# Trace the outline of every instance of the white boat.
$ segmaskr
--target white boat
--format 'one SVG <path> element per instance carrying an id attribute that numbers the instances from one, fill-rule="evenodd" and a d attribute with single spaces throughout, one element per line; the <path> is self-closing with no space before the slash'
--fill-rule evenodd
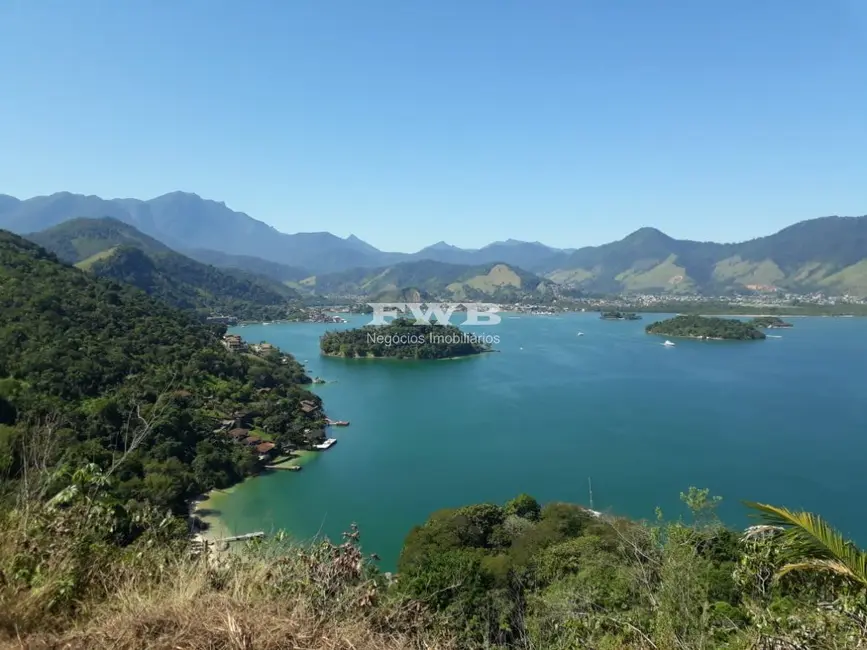
<path id="1" fill-rule="evenodd" d="M 577 332 L 577 336 L 582 336 L 585 334 L 582 332 Z"/>
<path id="2" fill-rule="evenodd" d="M 666 340 L 662 345 L 666 347 L 674 347 L 675 345 L 676 344 L 668 340 Z"/>
<path id="3" fill-rule="evenodd" d="M 324 450 L 328 449 L 335 444 L 337 440 L 333 438 L 329 438 L 322 443 L 314 445 L 314 449 Z"/>

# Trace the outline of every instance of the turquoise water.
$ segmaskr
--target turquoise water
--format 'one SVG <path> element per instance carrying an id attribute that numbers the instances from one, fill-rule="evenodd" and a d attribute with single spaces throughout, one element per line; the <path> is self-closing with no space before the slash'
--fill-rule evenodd
<path id="1" fill-rule="evenodd" d="M 853 537 L 867 543 L 867 522 L 862 516 L 861 498 L 867 491 L 867 367 L 867 320 L 848 318 L 795 318 L 793 329 L 769 331 L 779 337 L 757 342 L 703 342 L 677 339 L 675 348 L 662 347 L 662 338 L 645 335 L 643 326 L 664 316 L 647 314 L 641 322 L 608 322 L 588 313 L 557 316 L 504 316 L 501 325 L 474 328 L 500 336 L 499 353 L 452 361 L 414 362 L 326 359 L 318 354 L 318 338 L 325 330 L 363 325 L 370 317 L 356 316 L 349 325 L 291 324 L 235 328 L 248 342 L 267 340 L 306 362 L 310 373 L 337 382 L 316 388 L 331 418 L 351 420 L 351 427 L 334 429 L 339 444 L 320 454 L 299 473 L 277 472 L 245 482 L 218 500 L 222 520 L 234 533 L 285 528 L 304 540 L 321 533 L 337 538 L 353 521 L 359 524 L 365 551 L 379 553 L 384 569 L 392 569 L 407 531 L 437 509 L 488 500 L 500 503 L 524 491 L 543 501 L 561 500 L 588 503 L 588 477 L 592 477 L 594 508 L 640 518 L 653 518 L 656 505 L 671 515 L 680 514 L 679 494 L 693 484 L 723 496 L 722 517 L 735 526 L 749 522 L 740 500 L 749 499 L 818 511 Z"/>

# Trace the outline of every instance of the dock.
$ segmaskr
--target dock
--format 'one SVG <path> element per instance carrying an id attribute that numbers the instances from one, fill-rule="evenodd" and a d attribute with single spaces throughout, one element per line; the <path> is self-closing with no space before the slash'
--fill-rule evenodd
<path id="1" fill-rule="evenodd" d="M 277 465 L 266 465 L 264 469 L 271 470 L 298 471 L 302 470 L 302 466 L 298 465 Z"/>
<path id="2" fill-rule="evenodd" d="M 333 426 L 349 426 L 350 422 L 349 421 L 337 420 L 332 420 L 328 418 L 326 418 L 326 424 Z"/>
<path id="3" fill-rule="evenodd" d="M 245 534 L 222 538 L 214 541 L 217 543 L 241 541 L 245 541 L 255 539 L 264 538 L 265 536 L 264 530 L 256 532 Z"/>
<path id="4" fill-rule="evenodd" d="M 337 442 L 337 440 L 333 438 L 329 438 L 322 443 L 314 445 L 314 449 L 323 450 L 327 450 Z"/>

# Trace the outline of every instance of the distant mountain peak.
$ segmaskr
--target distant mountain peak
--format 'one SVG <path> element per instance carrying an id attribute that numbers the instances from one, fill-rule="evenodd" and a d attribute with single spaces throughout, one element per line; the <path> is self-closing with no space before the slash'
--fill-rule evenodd
<path id="1" fill-rule="evenodd" d="M 180 190 L 176 190 L 162 195 L 154 198 L 180 198 L 200 200 L 207 200 L 195 193 Z"/>
<path id="2" fill-rule="evenodd" d="M 623 241 L 673 241 L 673 239 L 658 229 L 653 227 L 646 226 L 640 228 L 627 236 Z"/>
<path id="3" fill-rule="evenodd" d="M 443 240 L 441 240 L 432 245 L 426 248 L 429 250 L 460 250 L 459 247 L 449 244 Z"/>

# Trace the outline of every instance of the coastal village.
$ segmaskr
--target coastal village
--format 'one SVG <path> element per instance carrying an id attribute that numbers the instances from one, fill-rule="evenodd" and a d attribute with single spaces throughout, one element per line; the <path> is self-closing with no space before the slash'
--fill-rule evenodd
<path id="1" fill-rule="evenodd" d="M 235 412 L 232 417 L 221 420 L 212 433 L 227 437 L 234 444 L 248 448 L 256 457 L 264 471 L 301 471 L 306 455 L 328 450 L 338 442 L 335 437 L 326 437 L 321 425 L 328 427 L 349 427 L 349 421 L 332 419 L 325 416 L 320 404 L 310 399 L 302 399 L 299 404 L 301 412 L 310 420 L 311 426 L 303 431 L 308 442 L 300 448 L 288 444 L 281 445 L 273 441 L 267 433 L 256 430 L 253 424 L 254 412 Z M 256 532 L 219 538 L 206 534 L 208 523 L 203 522 L 197 513 L 198 504 L 194 504 L 190 513 L 191 523 L 194 533 L 191 539 L 191 551 L 196 554 L 228 550 L 229 543 L 264 537 L 264 532 Z M 276 346 L 264 341 L 257 344 L 250 344 L 237 334 L 226 333 L 222 338 L 222 345 L 231 352 L 241 354 L 251 354 L 263 356 L 281 352 Z M 316 377 L 313 383 L 325 383 L 323 379 Z M 218 555 L 211 555 L 212 559 L 218 561 Z M 283 354 L 284 363 L 289 358 Z M 267 387 L 259 391 L 269 391 Z"/>
<path id="2" fill-rule="evenodd" d="M 249 414 L 236 414 L 235 420 L 224 420 L 215 432 L 224 432 L 235 441 L 252 448 L 259 454 L 259 460 L 264 462 L 270 460 L 281 452 L 289 454 L 295 450 L 287 449 L 278 450 L 273 442 L 256 437 L 249 428 Z M 222 345 L 231 352 L 246 353 L 264 356 L 280 352 L 278 348 L 270 343 L 263 341 L 257 344 L 248 344 L 240 335 L 227 333 L 222 337 Z M 322 415 L 319 405 L 310 400 L 300 400 L 300 410 L 313 420 L 322 419 L 327 426 L 347 427 L 350 422 L 343 420 L 333 420 Z M 305 428 L 304 433 L 309 435 L 310 448 L 317 450 L 327 450 L 337 442 L 335 438 L 328 438 L 321 442 L 313 442 L 323 437 L 320 432 Z M 318 384 L 325 383 L 325 379 L 314 377 L 311 383 Z M 281 362 L 286 363 L 289 357 L 281 354 Z M 296 465 L 292 469 L 300 470 L 300 466 Z M 282 467 L 272 466 L 273 469 L 283 469 Z M 270 390 L 262 387 L 261 391 Z"/>

